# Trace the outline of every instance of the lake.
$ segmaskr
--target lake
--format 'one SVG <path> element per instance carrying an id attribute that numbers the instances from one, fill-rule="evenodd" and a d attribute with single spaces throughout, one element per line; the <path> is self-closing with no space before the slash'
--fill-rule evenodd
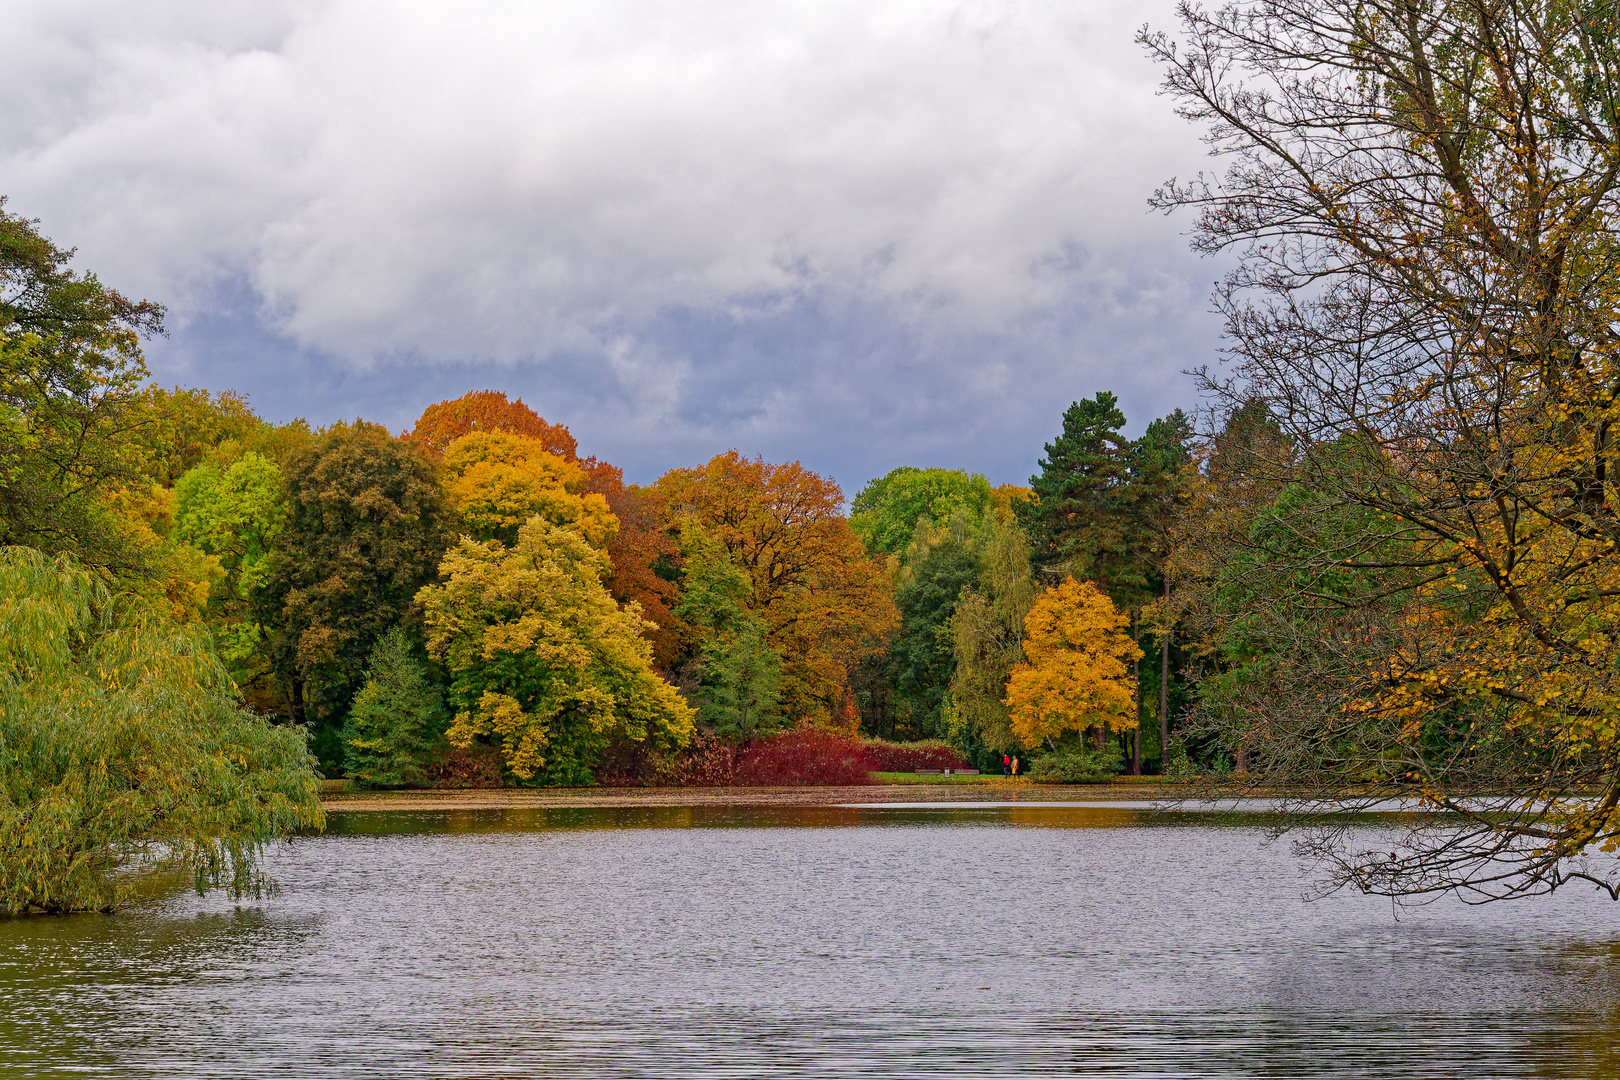
<path id="1" fill-rule="evenodd" d="M 1414 911 L 1348 893 L 1306 903 L 1311 872 L 1251 814 L 1151 814 L 1139 806 L 675 807 L 333 814 L 328 834 L 276 849 L 270 861 L 280 893 L 243 904 L 176 891 L 120 915 L 0 919 L 0 1074 L 39 1077 L 610 1077 L 1365 1076 L 1370 1077 L 1595 1076 L 1620 1074 L 1612 1033 L 1620 1013 L 1620 909 L 1579 887 L 1540 900 L 1471 908 L 1447 899 Z"/>

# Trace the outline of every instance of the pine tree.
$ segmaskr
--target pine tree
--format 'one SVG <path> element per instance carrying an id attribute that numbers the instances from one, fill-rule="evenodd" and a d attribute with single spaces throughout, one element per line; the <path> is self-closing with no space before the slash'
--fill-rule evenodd
<path id="1" fill-rule="evenodd" d="M 449 719 L 440 692 L 429 680 L 423 666 L 411 654 L 410 642 L 403 630 L 395 626 L 379 642 L 370 655 L 367 680 L 355 700 L 342 733 L 348 776 L 367 786 L 400 786 L 420 782 L 425 760 L 441 741 Z"/>
<path id="2" fill-rule="evenodd" d="M 1132 444 L 1120 433 L 1126 422 L 1113 394 L 1102 390 L 1094 398 L 1074 402 L 1064 414 L 1062 434 L 1044 447 L 1047 456 L 1039 462 L 1042 471 L 1030 479 L 1037 500 L 1018 504 L 1018 518 L 1031 538 L 1033 561 L 1049 571 L 1069 574 L 1084 580 L 1094 580 L 1117 601 L 1128 602 L 1127 592 L 1139 591 L 1147 584 L 1138 561 L 1135 512 L 1138 493 L 1132 481 L 1133 459 Z"/>

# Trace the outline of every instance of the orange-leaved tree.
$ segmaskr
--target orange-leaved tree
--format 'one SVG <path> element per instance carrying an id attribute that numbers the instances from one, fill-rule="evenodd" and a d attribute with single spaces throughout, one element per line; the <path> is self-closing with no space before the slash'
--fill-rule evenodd
<path id="1" fill-rule="evenodd" d="M 837 483 L 795 463 L 770 464 L 757 457 L 751 460 L 732 450 L 697 468 L 671 470 L 655 486 L 673 520 L 695 524 L 720 544 L 748 582 L 747 608 L 765 620 L 767 644 L 782 657 L 781 706 L 787 716 L 830 723 L 847 690 L 851 670 L 899 620 L 885 569 L 870 557 L 842 514 L 843 496 Z"/>
<path id="2" fill-rule="evenodd" d="M 1025 661 L 1013 666 L 1006 698 L 1012 730 L 1027 748 L 1055 740 L 1065 732 L 1092 729 L 1130 730 L 1139 724 L 1133 705 L 1133 682 L 1129 664 L 1143 655 L 1128 633 L 1129 618 L 1095 584 L 1070 578 L 1038 596 L 1025 621 Z"/>
<path id="3" fill-rule="evenodd" d="M 485 390 L 468 393 L 459 398 L 428 405 L 413 428 L 405 437 L 421 444 L 436 454 L 442 453 L 452 441 L 473 431 L 504 432 L 538 440 L 546 450 L 571 461 L 577 459 L 577 444 L 566 426 L 547 422 L 519 399 L 511 402 L 503 392 Z"/>
<path id="4" fill-rule="evenodd" d="M 679 547 L 670 534 L 670 522 L 662 502 L 652 490 L 624 483 L 622 469 L 592 457 L 578 462 L 587 475 L 586 490 L 603 496 L 619 527 L 607 546 L 611 569 L 605 583 L 613 598 L 623 604 L 633 602 L 639 605 L 644 620 L 642 634 L 652 646 L 654 664 L 665 671 L 672 667 L 688 638 L 681 620 L 672 613 L 680 598 L 680 589 L 670 577 L 679 563 Z"/>
<path id="5" fill-rule="evenodd" d="M 518 528 L 536 514 L 553 524 L 573 530 L 594 547 L 602 550 L 617 532 L 618 524 L 602 495 L 585 491 L 588 477 L 582 467 L 546 450 L 541 441 L 504 432 L 476 431 L 456 438 L 443 451 L 443 473 L 448 504 L 460 515 L 470 534 L 479 539 L 498 539 L 509 546 L 516 541 Z"/>

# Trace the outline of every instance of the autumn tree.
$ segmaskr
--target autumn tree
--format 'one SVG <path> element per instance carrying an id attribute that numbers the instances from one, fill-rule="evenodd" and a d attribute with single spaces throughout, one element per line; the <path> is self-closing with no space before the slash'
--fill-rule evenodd
<path id="1" fill-rule="evenodd" d="M 454 440 L 473 431 L 502 432 L 539 441 L 543 449 L 582 469 L 586 479 L 579 493 L 601 495 L 618 525 L 605 542 L 612 568 L 607 584 L 614 598 L 625 604 L 635 602 L 642 610 L 646 635 L 654 648 L 655 662 L 668 669 L 686 643 L 681 621 L 672 613 L 678 597 L 678 552 L 659 498 L 623 481 L 622 470 L 593 456 L 580 459 L 576 442 L 566 426 L 546 421 L 521 401 L 509 402 L 503 393 L 482 390 L 427 407 L 409 437 L 440 453 Z"/>
<path id="2" fill-rule="evenodd" d="M 581 467 L 545 449 L 541 441 L 503 432 L 475 431 L 455 439 L 443 449 L 442 468 L 447 500 L 473 538 L 515 543 L 518 528 L 537 514 L 551 523 L 574 530 L 596 548 L 605 548 L 619 528 L 604 496 L 586 491 L 587 475 Z"/>
<path id="3" fill-rule="evenodd" d="M 680 551 L 667 510 L 655 491 L 623 482 L 622 469 L 591 457 L 579 463 L 588 476 L 586 490 L 602 496 L 618 524 L 606 547 L 611 567 L 606 583 L 611 595 L 622 604 L 636 604 L 644 620 L 643 632 L 653 649 L 654 664 L 667 672 L 689 642 L 686 625 L 674 612 L 679 600 Z"/>
<path id="4" fill-rule="evenodd" d="M 502 432 L 538 441 L 546 451 L 569 461 L 577 460 L 577 443 L 564 425 L 548 423 L 520 400 L 509 401 L 505 393 L 487 390 L 470 392 L 459 398 L 428 405 L 406 438 L 422 445 L 435 454 L 442 453 L 454 440 L 473 432 Z"/>
<path id="5" fill-rule="evenodd" d="M 1241 545 L 1247 571 L 1224 584 L 1227 623 L 1287 662 L 1299 694 L 1200 712 L 1210 736 L 1246 748 L 1255 780 L 1305 785 L 1320 795 L 1304 807 L 1423 807 L 1370 851 L 1357 833 L 1318 817 L 1300 838 L 1331 872 L 1327 884 L 1418 898 L 1453 889 L 1474 900 L 1542 892 L 1584 879 L 1620 897 L 1620 867 L 1604 855 L 1620 843 L 1620 539 L 1613 465 L 1620 350 L 1613 315 L 1620 292 L 1613 242 L 1620 216 L 1620 12 L 1608 5 L 1241 0 L 1210 10 L 1183 6 L 1184 41 L 1144 36 L 1185 116 L 1207 126 L 1212 147 L 1230 163 L 1224 176 L 1167 185 L 1156 205 L 1195 210 L 1194 246 L 1237 256 L 1215 299 L 1227 319 L 1233 377 L 1205 379 L 1217 401 L 1264 400 L 1292 451 L 1286 462 L 1251 454 L 1243 463 L 1251 490 L 1279 492 Z"/>
<path id="6" fill-rule="evenodd" d="M 174 487 L 180 477 L 223 444 L 232 443 L 240 446 L 252 440 L 267 424 L 252 411 L 245 396 L 228 390 L 213 394 L 206 390 L 146 386 L 132 403 L 129 432 L 138 455 L 138 471 L 143 478 L 164 487 Z"/>
<path id="7" fill-rule="evenodd" d="M 435 463 L 418 445 L 395 438 L 379 425 L 358 421 L 334 425 L 293 456 L 283 471 L 286 513 L 269 572 L 267 599 L 277 614 L 270 648 L 291 720 L 315 724 L 318 751 L 329 765 L 341 761 L 337 732 L 364 677 L 365 661 L 378 639 L 405 618 L 418 589 L 430 580 L 452 537 Z"/>
<path id="8" fill-rule="evenodd" d="M 1054 745 L 1066 733 L 1079 733 L 1096 727 L 1121 732 L 1138 726 L 1130 664 L 1142 654 L 1127 632 L 1131 620 L 1095 584 L 1070 578 L 1037 596 L 1025 621 L 1024 660 L 1011 669 L 1005 702 L 1012 730 L 1024 746 Z"/>
<path id="9" fill-rule="evenodd" d="M 782 707 L 791 718 L 813 717 L 828 721 L 844 701 L 853 668 L 897 619 L 884 569 L 870 558 L 842 514 L 842 493 L 837 484 L 795 463 L 776 465 L 729 451 L 699 468 L 671 470 L 655 486 L 672 518 L 694 524 L 715 540 L 748 581 L 747 607 L 765 621 L 768 645 L 783 659 L 781 680 Z"/>
<path id="10" fill-rule="evenodd" d="M 693 729 L 692 712 L 675 689 L 654 672 L 636 611 L 619 609 L 602 585 L 607 560 L 578 535 L 535 516 L 520 529 L 516 546 L 464 539 L 445 556 L 439 570 L 444 583 L 424 587 L 419 596 L 429 634 L 428 648 L 451 672 L 450 694 L 456 713 L 448 733 L 451 742 L 465 747 L 482 738 L 500 747 L 507 770 L 521 780 L 569 786 L 593 783 L 595 767 L 611 740 L 651 740 L 667 748 L 685 745 Z"/>

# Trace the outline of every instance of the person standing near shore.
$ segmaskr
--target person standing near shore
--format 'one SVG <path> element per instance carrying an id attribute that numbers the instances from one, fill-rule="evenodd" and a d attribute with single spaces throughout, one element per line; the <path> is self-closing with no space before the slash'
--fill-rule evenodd
<path id="1" fill-rule="evenodd" d="M 1008 754 L 1004 753 L 1003 756 L 1003 768 L 1004 776 L 1010 776 L 1010 762 L 1011 760 Z"/>

